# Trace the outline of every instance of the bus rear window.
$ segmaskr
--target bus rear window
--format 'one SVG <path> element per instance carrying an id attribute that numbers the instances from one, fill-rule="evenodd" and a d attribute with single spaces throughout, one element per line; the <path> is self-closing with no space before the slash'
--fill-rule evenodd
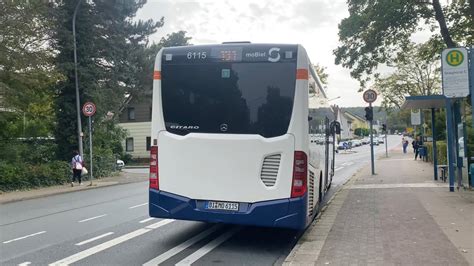
<path id="1" fill-rule="evenodd" d="M 226 63 L 178 64 L 164 64 L 161 73 L 163 114 L 167 131 L 180 135 L 185 135 L 192 132 L 203 133 L 249 134 L 257 134 L 269 138 L 283 135 L 287 132 L 292 113 L 296 78 L 296 62 L 288 62 L 272 63 L 266 62 L 230 62 Z"/>

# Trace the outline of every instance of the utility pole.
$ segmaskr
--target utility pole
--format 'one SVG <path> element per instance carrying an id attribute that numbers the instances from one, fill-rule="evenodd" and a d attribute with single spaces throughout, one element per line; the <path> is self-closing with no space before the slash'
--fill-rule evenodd
<path id="1" fill-rule="evenodd" d="M 78 9 L 82 0 L 78 0 L 73 14 L 72 24 L 73 36 L 74 58 L 75 83 L 76 104 L 77 118 L 77 123 L 78 145 L 79 151 L 81 158 L 83 155 L 82 129 L 81 114 L 80 100 L 79 91 L 78 78 L 77 61 L 77 57 L 76 34 L 76 30 L 75 25 Z"/>

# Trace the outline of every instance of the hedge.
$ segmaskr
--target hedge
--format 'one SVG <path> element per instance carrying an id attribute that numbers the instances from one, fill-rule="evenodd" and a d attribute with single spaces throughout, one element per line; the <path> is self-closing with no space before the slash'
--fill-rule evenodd
<path id="1" fill-rule="evenodd" d="M 436 144 L 437 148 L 437 152 L 438 164 L 447 164 L 447 146 L 445 141 L 437 141 Z M 427 142 L 424 144 L 427 148 L 427 155 L 428 161 L 433 162 L 432 153 L 433 148 L 431 142 Z"/>
<path id="2" fill-rule="evenodd" d="M 8 191 L 28 189 L 47 186 L 66 184 L 70 179 L 71 174 L 70 171 L 70 167 L 68 163 L 63 161 L 53 161 L 48 163 L 36 164 L 18 163 L 0 162 L 0 191 Z"/>

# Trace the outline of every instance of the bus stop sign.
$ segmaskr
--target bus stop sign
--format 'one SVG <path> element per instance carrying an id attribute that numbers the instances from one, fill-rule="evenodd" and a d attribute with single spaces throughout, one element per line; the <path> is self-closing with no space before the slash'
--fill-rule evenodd
<path id="1" fill-rule="evenodd" d="M 90 102 L 86 102 L 83 106 L 82 111 L 85 116 L 89 117 L 94 115 L 96 111 L 96 107 L 94 103 Z"/>

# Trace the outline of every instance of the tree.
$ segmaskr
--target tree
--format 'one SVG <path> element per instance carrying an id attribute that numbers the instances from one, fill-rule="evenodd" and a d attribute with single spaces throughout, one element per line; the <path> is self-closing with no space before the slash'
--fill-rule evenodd
<path id="1" fill-rule="evenodd" d="M 141 90 L 145 82 L 141 75 L 144 66 L 139 63 L 143 58 L 138 55 L 145 49 L 148 42 L 148 37 L 163 25 L 163 20 L 156 22 L 151 20 L 145 21 L 134 21 L 137 10 L 145 4 L 147 0 L 124 1 L 104 0 L 82 1 L 76 20 L 76 26 L 79 84 L 82 104 L 86 100 L 92 100 L 97 106 L 97 112 L 94 118 L 96 128 L 101 126 L 107 112 L 117 113 L 125 98 L 126 94 L 135 93 Z M 55 106 L 57 117 L 55 135 L 59 148 L 59 156 L 63 158 L 68 157 L 72 149 L 77 147 L 77 135 L 73 54 L 72 19 L 76 1 L 65 1 L 58 4 L 55 18 L 56 22 L 54 48 L 59 51 L 56 62 L 61 72 L 66 78 L 55 87 L 58 93 Z"/>
<path id="2" fill-rule="evenodd" d="M 417 45 L 413 44 L 408 45 L 407 49 L 396 58 L 394 65 L 395 69 L 394 73 L 382 78 L 378 77 L 375 80 L 374 88 L 381 93 L 383 97 L 382 106 L 386 108 L 397 107 L 399 109 L 405 100 L 405 96 L 426 95 L 439 94 L 441 87 L 441 80 L 439 68 L 440 68 L 439 61 L 434 58 L 426 58 L 423 52 L 427 50 L 427 45 Z"/>
<path id="3" fill-rule="evenodd" d="M 318 76 L 320 80 L 323 85 L 328 85 L 328 78 L 329 76 L 326 71 L 327 67 L 324 67 L 319 64 L 316 64 L 312 66 L 315 69 L 316 73 Z"/>
<path id="4" fill-rule="evenodd" d="M 334 51 L 336 63 L 351 69 L 351 76 L 359 80 L 363 88 L 374 73 L 379 64 L 387 64 L 392 63 L 395 55 L 404 50 L 410 45 L 410 37 L 424 26 L 430 27 L 431 32 L 438 30 L 440 34 L 433 34 L 430 42 L 435 49 L 431 50 L 430 58 L 439 53 L 442 46 L 453 47 L 459 44 L 468 44 L 473 42 L 473 31 L 474 25 L 472 9 L 473 1 L 463 0 L 453 1 L 443 8 L 438 0 L 348 0 L 349 12 L 349 17 L 342 20 L 339 26 L 339 38 L 342 44 Z"/>
<path id="5" fill-rule="evenodd" d="M 0 112 L 1 138 L 8 138 L 50 136 L 54 121 L 54 114 L 53 105 L 54 91 L 49 88 L 61 78 L 54 65 L 54 51 L 50 45 L 52 33 L 51 28 L 53 21 L 51 17 L 52 6 L 42 1 L 0 1 L 0 92 L 4 98 L 1 107 L 6 108 L 10 112 Z"/>

